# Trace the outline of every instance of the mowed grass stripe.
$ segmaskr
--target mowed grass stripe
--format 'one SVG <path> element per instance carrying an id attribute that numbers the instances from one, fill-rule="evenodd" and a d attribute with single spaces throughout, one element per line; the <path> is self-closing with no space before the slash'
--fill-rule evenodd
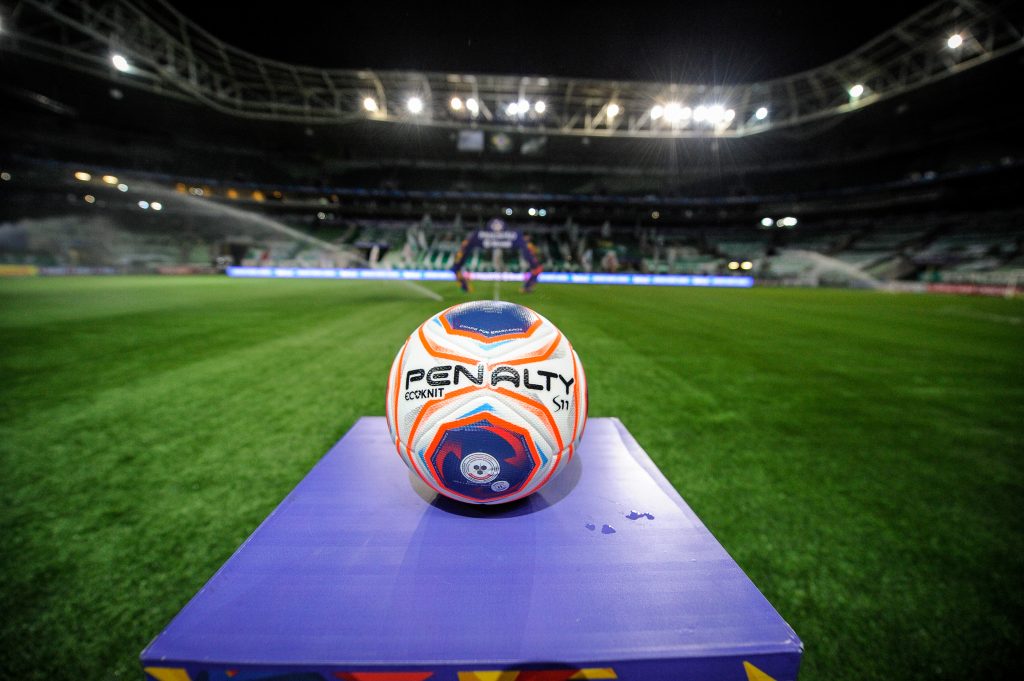
<path id="1" fill-rule="evenodd" d="M 1024 415 L 1024 328 L 1007 320 L 1022 317 L 1022 301 L 891 295 L 844 291 L 776 290 L 729 291 L 544 285 L 530 297 L 506 287 L 502 297 L 529 304 L 559 325 L 580 353 L 590 380 L 591 416 L 619 415 L 700 516 L 808 644 L 802 679 L 879 677 L 926 678 L 1005 675 L 1021 642 L 1022 539 L 1020 461 Z M 138 677 L 137 653 L 359 415 L 383 413 L 383 387 L 394 354 L 411 329 L 438 309 L 462 299 L 450 284 L 431 287 L 447 296 L 440 304 L 393 283 L 110 278 L 0 282 L 0 363 L 5 389 L 0 395 L 0 462 L 3 478 L 0 668 L 19 678 Z"/>

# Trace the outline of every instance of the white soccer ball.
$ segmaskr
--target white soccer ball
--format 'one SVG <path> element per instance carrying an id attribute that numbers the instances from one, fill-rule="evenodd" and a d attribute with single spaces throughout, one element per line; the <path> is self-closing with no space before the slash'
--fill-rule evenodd
<path id="1" fill-rule="evenodd" d="M 528 308 L 508 302 L 477 301 L 456 305 L 431 317 L 414 332 L 399 351 L 390 372 L 386 396 L 386 413 L 390 434 L 400 457 L 428 486 L 447 497 L 474 504 L 499 504 L 522 498 L 545 486 L 572 459 L 584 429 L 587 413 L 587 386 L 582 364 L 567 338 L 548 320 Z"/>

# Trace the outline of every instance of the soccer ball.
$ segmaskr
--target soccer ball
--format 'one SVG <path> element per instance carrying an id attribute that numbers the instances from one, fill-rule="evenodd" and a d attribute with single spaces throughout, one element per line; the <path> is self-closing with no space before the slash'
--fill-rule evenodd
<path id="1" fill-rule="evenodd" d="M 587 412 L 587 387 L 582 365 L 567 338 L 548 320 L 528 308 L 508 302 L 477 301 L 456 305 L 431 317 L 412 334 L 399 351 L 390 372 L 386 396 L 386 415 L 390 434 L 400 457 L 430 488 L 452 499 L 475 504 L 499 504 L 523 498 L 544 486 L 571 460 L 584 430 Z"/>

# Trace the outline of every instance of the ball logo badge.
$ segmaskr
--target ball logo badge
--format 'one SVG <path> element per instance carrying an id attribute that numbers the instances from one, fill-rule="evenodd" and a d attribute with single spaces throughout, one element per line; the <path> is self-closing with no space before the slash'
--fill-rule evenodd
<path id="1" fill-rule="evenodd" d="M 475 452 L 464 457 L 460 465 L 460 469 L 464 477 L 471 482 L 480 483 L 488 483 L 497 478 L 500 472 L 500 466 L 497 460 L 492 456 L 483 452 Z"/>
<path id="2" fill-rule="evenodd" d="M 386 415 L 391 438 L 402 461 L 427 485 L 441 494 L 466 503 L 499 504 L 526 497 L 549 483 L 572 459 L 584 430 L 588 406 L 586 380 L 581 361 L 568 340 L 555 325 L 531 309 L 508 302 L 478 301 L 456 305 L 431 317 L 413 332 L 397 354 L 389 376 L 386 397 Z"/>

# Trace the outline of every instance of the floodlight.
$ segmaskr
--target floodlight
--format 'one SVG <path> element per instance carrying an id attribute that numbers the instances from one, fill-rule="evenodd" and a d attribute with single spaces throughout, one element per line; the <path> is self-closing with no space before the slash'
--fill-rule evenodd
<path id="1" fill-rule="evenodd" d="M 547 213 L 546 209 L 542 208 L 538 210 L 538 216 L 543 217 L 544 217 L 548 214 Z"/>
<path id="2" fill-rule="evenodd" d="M 103 175 L 102 179 L 104 183 L 112 185 L 116 185 L 118 182 L 118 177 L 111 175 Z"/>
<path id="3" fill-rule="evenodd" d="M 475 116 L 479 111 L 479 104 L 475 98 L 468 98 L 466 101 L 466 108 Z"/>
<path id="4" fill-rule="evenodd" d="M 159 211 L 162 210 L 163 205 L 159 202 L 152 202 L 150 205 L 151 209 L 155 211 Z"/>
<path id="5" fill-rule="evenodd" d="M 83 171 L 78 171 L 74 173 L 75 180 L 84 181 L 89 181 L 92 177 L 90 173 Z"/>
<path id="6" fill-rule="evenodd" d="M 505 209 L 505 213 L 507 216 L 511 216 L 513 213 L 513 209 L 511 208 L 507 208 Z"/>
<path id="7" fill-rule="evenodd" d="M 127 72 L 131 69 L 128 61 L 123 55 L 119 54 L 114 54 L 110 57 L 114 68 L 121 72 Z"/>
<path id="8" fill-rule="evenodd" d="M 414 114 L 418 114 L 422 112 L 424 108 L 423 100 L 417 96 L 408 98 L 406 104 L 408 111 Z"/>
<path id="9" fill-rule="evenodd" d="M 461 111 L 463 107 L 463 101 L 458 97 L 452 97 L 450 101 L 450 106 L 452 110 L 457 111 Z"/>
<path id="10" fill-rule="evenodd" d="M 145 210 L 150 208 L 150 203 L 144 200 L 141 200 L 137 202 L 139 207 L 140 208 Z"/>
<path id="11" fill-rule="evenodd" d="M 656 210 L 651 212 L 651 217 L 654 221 L 659 219 L 661 215 L 659 211 Z"/>
<path id="12" fill-rule="evenodd" d="M 697 106 L 692 113 L 694 122 L 704 122 L 708 117 L 708 111 L 707 107 L 703 106 Z"/>
<path id="13" fill-rule="evenodd" d="M 741 264 L 741 269 L 745 270 L 749 270 L 752 269 L 753 264 L 749 261 L 743 261 Z"/>
<path id="14" fill-rule="evenodd" d="M 537 212 L 535 208 L 531 207 L 528 210 L 528 214 L 531 216 L 535 216 Z"/>
<path id="15" fill-rule="evenodd" d="M 759 223 L 764 227 L 769 228 L 774 225 L 774 220 L 770 217 L 764 217 Z"/>
<path id="16" fill-rule="evenodd" d="M 524 114 L 528 112 L 530 108 L 530 103 L 524 99 L 520 99 L 517 104 L 518 114 Z"/>
<path id="17" fill-rule="evenodd" d="M 946 42 L 947 47 L 950 49 L 956 49 L 962 46 L 964 41 L 962 35 L 958 33 L 956 33 L 949 36 Z"/>
<path id="18" fill-rule="evenodd" d="M 728 268 L 731 270 L 738 270 L 740 265 L 738 261 L 732 261 L 728 263 Z"/>
<path id="19" fill-rule="evenodd" d="M 127 184 L 121 183 L 117 185 L 117 189 L 122 192 L 127 192 L 128 188 Z"/>
<path id="20" fill-rule="evenodd" d="M 546 109 L 546 104 L 543 100 L 539 100 L 534 103 L 534 109 L 537 114 L 543 114 Z"/>
<path id="21" fill-rule="evenodd" d="M 621 110 L 620 106 L 616 103 L 609 103 L 606 109 L 606 116 L 609 118 L 614 118 L 619 114 Z"/>
<path id="22" fill-rule="evenodd" d="M 726 109 L 724 116 L 724 123 L 730 123 L 734 120 L 736 113 L 734 109 Z"/>
<path id="23" fill-rule="evenodd" d="M 863 84 L 857 83 L 850 87 L 848 91 L 851 98 L 857 98 L 861 97 L 864 93 L 865 89 Z"/>
<path id="24" fill-rule="evenodd" d="M 362 106 L 367 112 L 376 113 L 379 109 L 378 105 L 375 99 L 371 97 L 367 97 L 363 99 Z"/>
<path id="25" fill-rule="evenodd" d="M 659 105 L 654 105 L 651 110 L 650 115 L 651 120 L 657 120 L 661 118 L 664 114 L 665 110 L 663 106 Z"/>
<path id="26" fill-rule="evenodd" d="M 755 113 L 755 118 L 758 120 L 763 120 L 767 118 L 769 112 L 767 108 L 762 106 L 757 109 Z"/>
<path id="27" fill-rule="evenodd" d="M 506 107 L 506 114 L 510 116 L 515 116 L 518 112 L 518 107 L 516 102 L 510 102 Z"/>
<path id="28" fill-rule="evenodd" d="M 86 194 L 83 198 L 85 202 L 91 204 L 95 203 L 96 200 L 94 196 L 90 194 Z"/>
<path id="29" fill-rule="evenodd" d="M 681 104 L 677 102 L 670 102 L 665 106 L 664 115 L 666 120 L 671 123 L 675 123 L 683 118 L 683 112 Z"/>

